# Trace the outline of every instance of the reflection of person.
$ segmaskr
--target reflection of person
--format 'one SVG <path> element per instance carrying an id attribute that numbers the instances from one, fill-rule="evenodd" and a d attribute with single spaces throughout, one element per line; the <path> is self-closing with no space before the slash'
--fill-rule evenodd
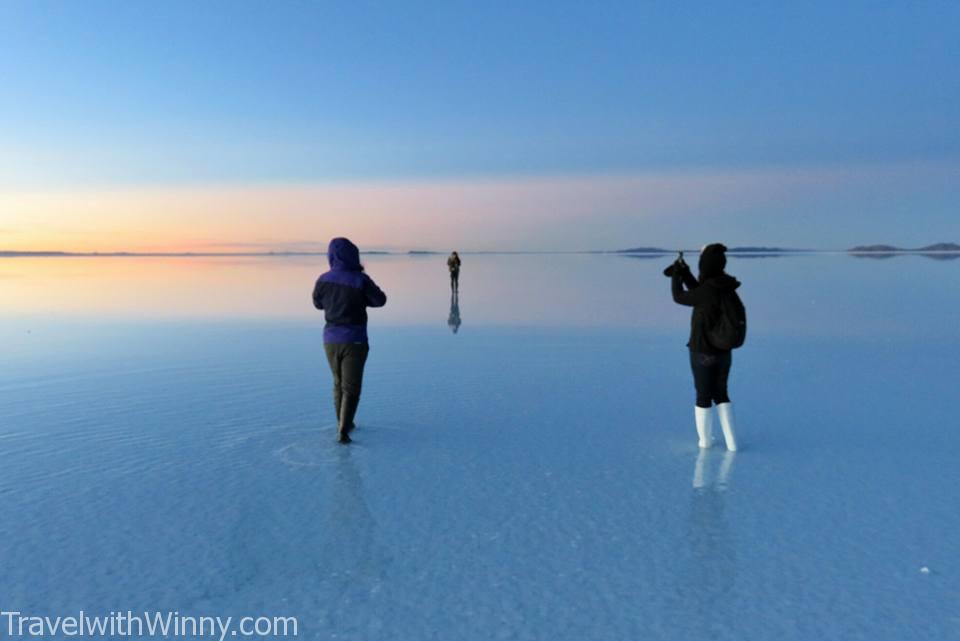
<path id="1" fill-rule="evenodd" d="M 737 449 L 734 431 L 734 420 L 731 401 L 728 395 L 727 384 L 732 361 L 730 350 L 717 349 L 708 341 L 707 331 L 718 318 L 721 296 L 728 292 L 734 292 L 740 285 L 738 280 L 724 272 L 726 261 L 724 245 L 717 243 L 704 246 L 699 259 L 699 280 L 693 277 L 689 267 L 681 256 L 664 273 L 670 277 L 673 300 L 679 304 L 693 307 L 690 338 L 688 344 L 696 392 L 695 420 L 701 448 L 709 448 L 711 444 L 712 406 L 715 402 L 727 448 L 733 452 Z"/>
<path id="2" fill-rule="evenodd" d="M 329 604 L 316 622 L 318 637 L 333 636 L 334 631 L 348 638 L 367 638 L 362 633 L 357 613 L 377 609 L 379 599 L 390 598 L 380 592 L 385 574 L 391 562 L 389 553 L 378 540 L 377 531 L 378 525 L 368 503 L 362 470 L 352 458 L 356 454 L 349 448 L 339 448 L 332 470 L 334 476 L 323 478 L 324 489 L 330 492 L 321 496 L 314 509 L 322 508 L 320 519 L 308 519 L 307 523 L 319 521 L 321 525 L 314 541 L 316 548 L 313 552 L 315 580 L 319 580 L 319 598 Z"/>
<path id="3" fill-rule="evenodd" d="M 346 238 L 335 238 L 330 242 L 328 253 L 330 269 L 317 280 L 313 293 L 314 306 L 325 311 L 324 346 L 334 382 L 334 403 L 338 425 L 338 438 L 341 443 L 351 442 L 349 434 L 354 427 L 354 417 L 359 403 L 364 369 L 369 350 L 367 331 L 367 307 L 382 307 L 386 302 L 386 295 L 365 272 L 360 262 L 358 248 Z"/>
<path id="4" fill-rule="evenodd" d="M 735 625 L 727 616 L 733 605 L 737 574 L 736 550 L 725 514 L 725 499 L 732 467 L 736 453 L 724 452 L 720 461 L 716 461 L 716 454 L 701 449 L 696 460 L 688 524 L 678 573 L 683 583 L 680 589 L 685 602 L 696 604 L 687 608 L 689 615 L 680 623 L 680 638 L 705 639 L 715 636 L 718 624 Z M 709 472 L 718 462 L 720 470 L 714 475 Z"/>
<path id="5" fill-rule="evenodd" d="M 450 273 L 451 287 L 452 291 L 458 292 L 459 284 L 459 276 L 461 264 L 460 258 L 457 252 L 454 250 L 448 258 L 447 265 Z"/>
<path id="6" fill-rule="evenodd" d="M 455 335 L 462 324 L 460 314 L 458 293 L 455 290 L 451 295 L 450 307 L 448 319 L 448 326 Z"/>
<path id="7" fill-rule="evenodd" d="M 380 591 L 392 560 L 389 548 L 382 543 L 367 484 L 370 468 L 357 459 L 357 450 L 331 444 L 328 448 L 319 443 L 315 433 L 298 442 L 316 459 L 308 459 L 298 475 L 302 482 L 284 484 L 282 497 L 273 492 L 242 492 L 231 500 L 215 529 L 232 532 L 223 545 L 211 551 L 224 570 L 208 580 L 197 581 L 188 594 L 192 599 L 238 598 L 237 603 L 264 603 L 264 595 L 286 595 L 293 585 L 308 586 L 316 602 L 326 604 L 307 622 L 301 620 L 300 638 L 330 638 L 334 632 L 348 631 L 350 639 L 369 638 L 358 633 L 357 612 L 366 612 L 382 603 L 385 597 Z"/>

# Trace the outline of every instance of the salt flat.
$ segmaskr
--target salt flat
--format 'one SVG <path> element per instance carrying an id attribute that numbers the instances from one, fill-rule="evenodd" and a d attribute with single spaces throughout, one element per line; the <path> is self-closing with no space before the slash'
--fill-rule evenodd
<path id="1" fill-rule="evenodd" d="M 959 262 L 906 257 L 882 262 L 838 256 L 731 259 L 729 271 L 741 278 L 751 324 L 747 346 L 736 352 L 730 390 L 740 419 L 742 452 L 698 452 L 692 418 L 693 392 L 684 348 L 688 313 L 671 303 L 662 261 L 606 256 L 464 256 L 459 333 L 448 329 L 449 297 L 441 258 L 370 257 L 367 269 L 391 297 L 385 310 L 370 313 L 372 348 L 354 446 L 335 444 L 319 315 L 310 310 L 309 291 L 322 266 L 308 259 L 98 260 L 33 259 L 0 262 L 0 293 L 10 302 L 0 321 L 0 490 L 6 514 L 0 522 L 0 607 L 45 615 L 156 609 L 208 615 L 293 615 L 306 639 L 797 639 L 960 639 L 960 491 L 954 464 L 960 444 L 955 415 Z"/>

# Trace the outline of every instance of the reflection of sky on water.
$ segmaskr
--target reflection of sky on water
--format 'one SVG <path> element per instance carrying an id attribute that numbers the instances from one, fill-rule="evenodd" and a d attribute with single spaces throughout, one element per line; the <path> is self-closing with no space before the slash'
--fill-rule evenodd
<path id="1" fill-rule="evenodd" d="M 0 260 L 0 294 L 6 316 L 40 315 L 66 319 L 282 319 L 320 323 L 309 297 L 314 279 L 326 268 L 323 257 L 223 258 L 24 258 Z M 956 263 L 931 261 L 912 255 L 889 261 L 863 261 L 840 255 L 799 256 L 772 258 L 731 258 L 728 270 L 745 283 L 740 292 L 747 304 L 752 332 L 839 335 L 899 335 L 916 331 L 948 331 L 951 326 L 942 295 L 960 284 Z M 461 277 L 461 303 L 470 306 L 470 326 L 495 325 L 536 326 L 620 326 L 674 332 L 686 314 L 670 301 L 668 282 L 660 273 L 672 256 L 641 260 L 615 255 L 466 255 Z M 445 256 L 374 256 L 364 257 L 369 273 L 390 296 L 386 309 L 370 311 L 375 325 L 435 325 L 451 314 Z"/>
<path id="2" fill-rule="evenodd" d="M 953 639 L 960 559 L 956 488 L 942 482 L 956 452 L 954 303 L 958 264 L 910 258 L 875 263 L 836 255 L 731 261 L 730 271 L 743 279 L 753 334 L 736 356 L 732 379 L 742 451 L 698 451 L 692 415 L 693 391 L 683 346 L 689 314 L 671 302 L 661 270 L 667 259 L 565 256 L 466 256 L 459 300 L 451 301 L 444 257 L 368 257 L 368 269 L 392 297 L 386 309 L 372 311 L 374 340 L 354 446 L 344 450 L 334 442 L 327 367 L 309 291 L 321 267 L 315 259 L 109 259 L 0 261 L 0 342 L 0 493 L 12 518 L 0 520 L 1 593 L 19 610 L 54 611 L 167 608 L 191 614 L 273 612 L 300 617 L 303 638 L 398 639 L 865 639 Z M 451 314 L 463 322 L 456 337 L 450 331 Z"/>

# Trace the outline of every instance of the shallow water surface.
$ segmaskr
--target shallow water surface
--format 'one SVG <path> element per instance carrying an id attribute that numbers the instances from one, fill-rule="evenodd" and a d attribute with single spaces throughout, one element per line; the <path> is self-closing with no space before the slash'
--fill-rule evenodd
<path id="1" fill-rule="evenodd" d="M 659 274 L 668 260 L 602 255 L 466 255 L 455 332 L 443 256 L 369 256 L 366 268 L 390 296 L 387 308 L 370 311 L 372 346 L 354 446 L 335 445 L 319 313 L 310 308 L 310 290 L 324 264 L 316 258 L 54 258 L 1 260 L 0 489 L 6 513 L 0 524 L 0 609 L 42 615 L 158 610 L 210 616 L 295 615 L 306 639 L 844 639 L 960 639 L 960 492 L 953 463 L 960 443 L 953 407 L 960 342 L 955 334 L 960 263 L 906 256 L 884 261 L 835 256 L 731 259 L 728 271 L 741 278 L 750 321 L 749 343 L 735 354 L 731 390 L 739 418 L 741 452 L 698 451 L 692 417 L 693 391 L 684 348 L 689 313 L 669 300 L 669 282 Z"/>

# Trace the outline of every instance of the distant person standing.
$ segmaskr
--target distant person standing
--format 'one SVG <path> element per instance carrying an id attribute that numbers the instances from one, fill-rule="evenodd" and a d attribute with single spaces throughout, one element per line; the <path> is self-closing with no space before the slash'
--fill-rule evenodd
<path id="1" fill-rule="evenodd" d="M 672 299 L 679 304 L 693 307 L 689 343 L 690 360 L 696 391 L 695 421 L 701 449 L 712 447 L 712 405 L 716 405 L 727 448 L 731 451 L 737 451 L 732 404 L 728 394 L 727 385 L 732 362 L 731 350 L 741 345 L 745 337 L 746 321 L 742 303 L 736 291 L 741 285 L 737 279 L 725 273 L 726 259 L 726 247 L 718 242 L 704 247 L 699 257 L 699 278 L 694 278 L 682 255 L 663 272 L 671 277 Z"/>
<path id="2" fill-rule="evenodd" d="M 459 276 L 461 264 L 460 258 L 457 252 L 454 250 L 448 258 L 447 263 L 450 274 L 451 288 L 453 292 L 458 292 L 459 286 Z"/>
<path id="3" fill-rule="evenodd" d="M 386 302 L 386 295 L 364 271 L 360 261 L 358 248 L 347 238 L 335 238 L 329 243 L 328 256 L 330 270 L 319 277 L 313 291 L 314 307 L 325 311 L 324 347 L 333 378 L 334 405 L 337 418 L 339 443 L 351 443 L 350 432 L 355 428 L 354 419 L 359 403 L 365 364 L 369 351 L 366 307 L 383 307 Z"/>

